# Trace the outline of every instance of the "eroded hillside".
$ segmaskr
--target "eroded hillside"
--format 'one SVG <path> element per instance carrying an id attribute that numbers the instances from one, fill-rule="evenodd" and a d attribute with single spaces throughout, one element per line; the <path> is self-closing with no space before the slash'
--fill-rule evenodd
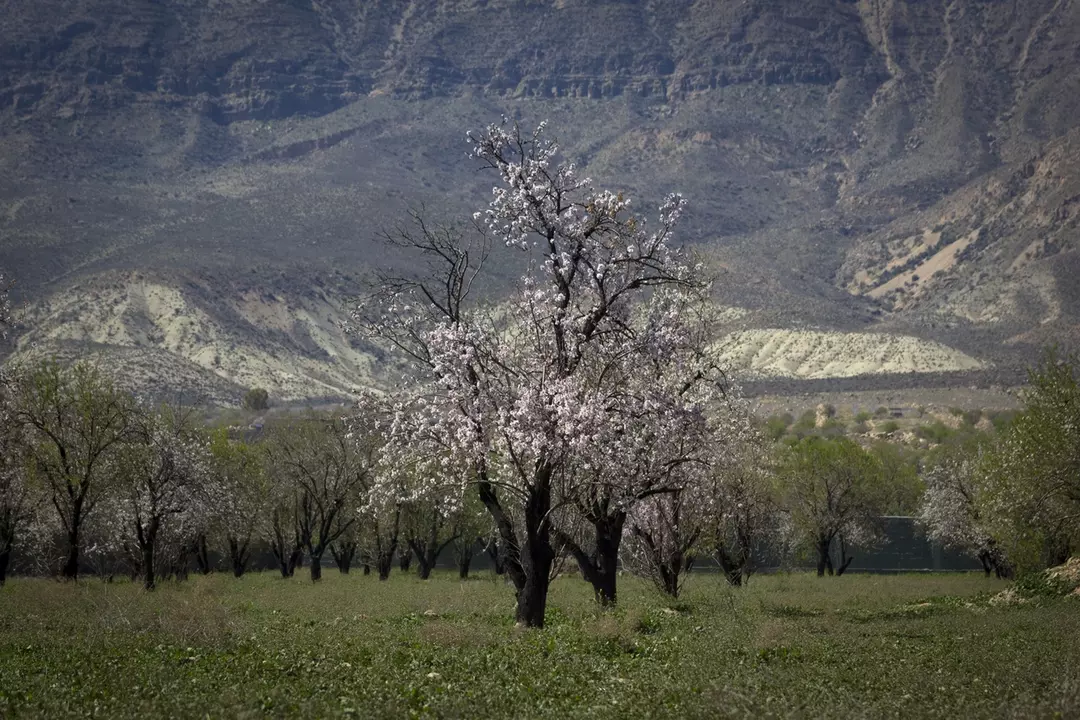
<path id="1" fill-rule="evenodd" d="M 705 251 L 717 270 L 716 301 L 748 310 L 743 330 L 879 333 L 942 345 L 931 365 L 1007 363 L 1049 339 L 1076 338 L 1080 313 L 1077 211 L 1080 194 L 1080 1 L 1020 0 L 986 3 L 885 0 L 705 0 L 598 2 L 579 0 L 320 0 L 311 2 L 47 0 L 18 4 L 0 18 L 0 265 L 19 279 L 20 300 L 29 302 L 23 347 L 91 348 L 163 369 L 171 360 L 233 389 L 280 376 L 280 393 L 290 396 L 364 382 L 367 358 L 337 350 L 331 326 L 348 292 L 311 300 L 315 280 L 389 261 L 376 236 L 421 201 L 438 218 L 463 218 L 486 202 L 491 182 L 465 159 L 464 132 L 507 114 L 528 124 L 548 118 L 572 158 L 600 183 L 628 191 L 646 209 L 667 191 L 681 190 L 692 203 L 681 237 Z M 913 363 L 860 357 L 808 361 L 795 349 L 791 358 L 755 362 L 758 369 L 807 366 L 810 373 L 894 372 Z M 512 264 L 496 270 L 494 282 L 508 283 L 516 274 Z M 258 289 L 233 281 L 256 270 Z M 125 290 L 104 291 L 118 277 Z"/>

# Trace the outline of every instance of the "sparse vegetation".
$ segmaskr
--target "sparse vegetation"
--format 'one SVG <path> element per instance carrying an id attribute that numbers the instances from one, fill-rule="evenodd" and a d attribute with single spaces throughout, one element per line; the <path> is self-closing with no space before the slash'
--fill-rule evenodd
<path id="1" fill-rule="evenodd" d="M 878 430 L 885 435 L 890 435 L 897 432 L 899 429 L 899 423 L 893 420 L 885 422 L 878 426 Z"/>

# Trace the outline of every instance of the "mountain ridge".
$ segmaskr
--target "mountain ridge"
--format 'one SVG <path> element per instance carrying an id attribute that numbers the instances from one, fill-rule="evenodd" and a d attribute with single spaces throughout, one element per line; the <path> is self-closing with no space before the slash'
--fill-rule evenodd
<path id="1" fill-rule="evenodd" d="M 485 203 L 491 183 L 467 161 L 464 132 L 505 115 L 529 124 L 548 118 L 566 153 L 602 185 L 627 191 L 646 210 L 668 191 L 682 190 L 693 203 L 681 236 L 706 255 L 718 275 L 716 302 L 748 311 L 741 329 L 894 334 L 944 344 L 984 365 L 1014 366 L 1049 340 L 1076 342 L 1080 320 L 1076 286 L 1080 160 L 1080 3 L 1070 0 L 970 4 L 871 0 L 615 2 L 492 0 L 222 2 L 83 0 L 67 4 L 51 1 L 21 5 L 0 20 L 0 266 L 18 278 L 31 336 L 40 352 L 61 336 L 70 350 L 80 342 L 43 308 L 67 298 L 79 283 L 108 284 L 110 273 L 159 272 L 180 291 L 192 281 L 229 342 L 261 352 L 263 330 L 232 312 L 238 285 L 211 280 L 253 274 L 266 292 L 300 308 L 313 279 L 327 279 L 343 267 L 356 274 L 387 259 L 377 231 L 395 225 L 409 206 L 426 201 L 433 218 L 464 218 Z M 305 368 L 315 360 L 295 337 L 274 346 L 286 368 Z M 216 375 L 232 390 L 213 390 L 221 401 L 253 380 L 236 367 Z M 494 281 L 512 282 L 512 261 Z M 162 343 L 153 352 L 184 357 Z"/>

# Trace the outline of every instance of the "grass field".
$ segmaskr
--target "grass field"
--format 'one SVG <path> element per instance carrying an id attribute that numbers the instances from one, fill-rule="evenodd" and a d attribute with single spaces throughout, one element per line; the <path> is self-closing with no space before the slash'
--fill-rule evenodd
<path id="1" fill-rule="evenodd" d="M 0 591 L 0 716 L 194 717 L 329 716 L 552 717 L 1080 717 L 1080 601 L 1069 597 L 1000 608 L 987 602 L 1004 584 L 978 575 L 849 576 L 823 579 L 801 574 L 755 577 L 747 589 L 729 590 L 717 577 L 692 577 L 683 600 L 671 605 L 640 581 L 622 577 L 618 610 L 599 613 L 585 584 L 571 577 L 555 581 L 545 630 L 528 632 L 514 627 L 512 591 L 488 576 L 462 583 L 446 574 L 425 582 L 398 574 L 385 584 L 359 574 L 340 576 L 334 571 L 317 587 L 299 578 L 286 582 L 270 574 L 195 577 L 148 594 L 135 585 L 16 579 Z"/>

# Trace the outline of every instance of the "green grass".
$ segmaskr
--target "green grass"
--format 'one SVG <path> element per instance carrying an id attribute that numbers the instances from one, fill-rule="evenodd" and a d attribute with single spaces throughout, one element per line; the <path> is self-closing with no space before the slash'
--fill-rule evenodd
<path id="1" fill-rule="evenodd" d="M 850 576 L 820 579 L 805 574 L 755 577 L 744 591 L 728 589 L 715 577 L 692 577 L 683 600 L 671 606 L 638 580 L 621 578 L 619 609 L 604 614 L 594 607 L 588 587 L 575 578 L 560 579 L 553 586 L 547 629 L 527 632 L 512 625 L 513 594 L 502 582 L 484 578 L 463 583 L 445 574 L 426 582 L 399 575 L 386 582 L 334 573 L 317 586 L 299 578 L 285 582 L 269 574 L 200 577 L 147 594 L 134 585 L 16 579 L 0 591 L 0 716 L 196 717 L 329 716 L 553 717 L 1078 717 L 1080 708 L 1080 600 L 1040 598 L 1023 606 L 991 607 L 986 600 L 1005 585 L 978 575 Z"/>

